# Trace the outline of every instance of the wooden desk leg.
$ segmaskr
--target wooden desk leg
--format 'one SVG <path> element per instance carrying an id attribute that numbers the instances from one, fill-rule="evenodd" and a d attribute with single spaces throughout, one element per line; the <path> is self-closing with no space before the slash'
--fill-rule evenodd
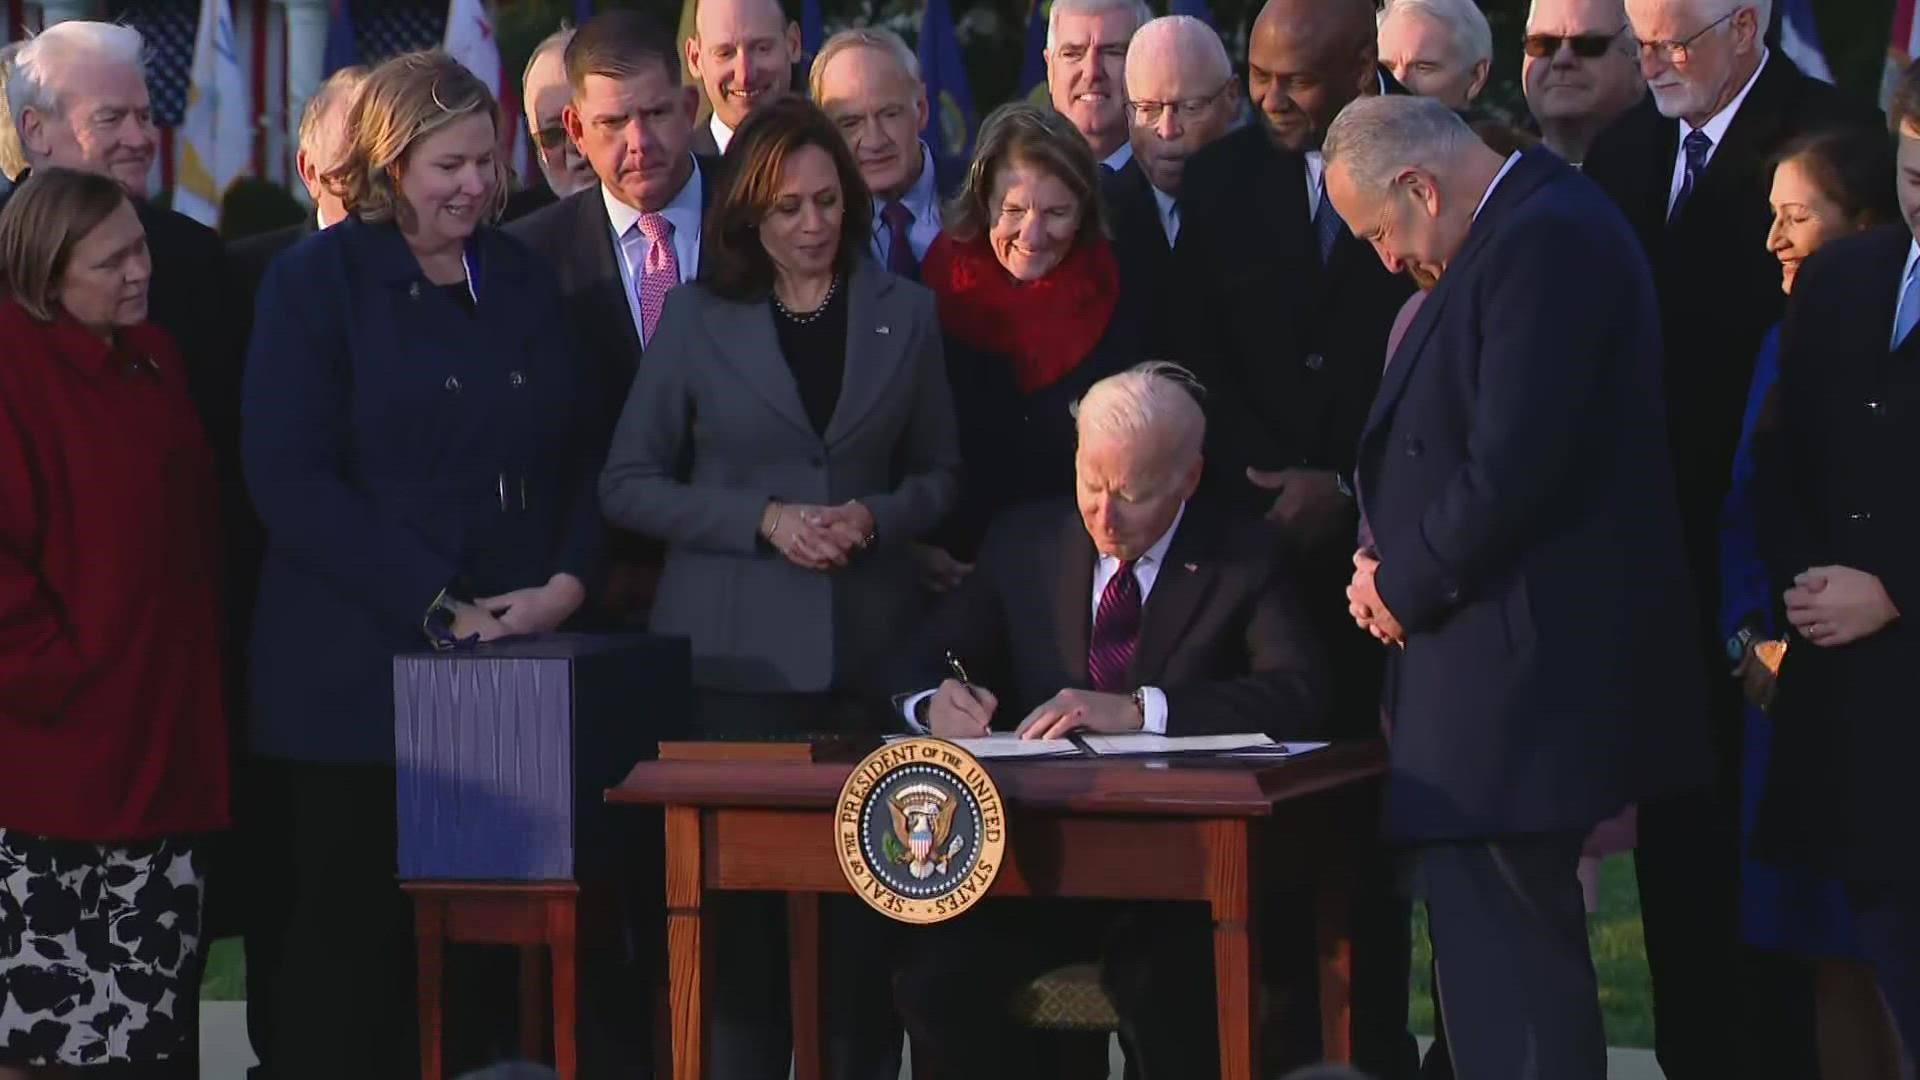
<path id="1" fill-rule="evenodd" d="M 712 982 L 711 943 L 705 930 L 702 905 L 704 885 L 702 818 L 698 806 L 667 806 L 665 817 L 667 872 L 666 888 L 674 1080 L 704 1080 L 708 1062 L 708 1029 L 703 1007 Z"/>
<path id="2" fill-rule="evenodd" d="M 814 893 L 795 892 L 787 894 L 791 1020 L 794 1055 L 794 1080 L 821 1080 L 825 1075 L 822 1028 L 822 1000 L 824 987 L 822 982 L 820 896 Z"/>
<path id="3" fill-rule="evenodd" d="M 443 901 L 416 893 L 414 897 L 416 924 L 416 956 L 421 1080 L 443 1080 L 444 1070 L 442 1029 L 444 1010 L 443 966 L 446 914 Z"/>
<path id="4" fill-rule="evenodd" d="M 1261 1060 L 1258 1005 L 1261 980 L 1257 909 L 1252 899 L 1257 833 L 1248 819 L 1221 819 L 1209 823 L 1206 835 L 1220 1049 L 1222 1080 L 1255 1080 Z"/>
<path id="5" fill-rule="evenodd" d="M 576 894 L 548 901 L 548 941 L 550 952 L 554 1060 L 559 1080 L 578 1080 L 578 998 L 579 980 L 578 899 Z"/>
<path id="6" fill-rule="evenodd" d="M 518 973 L 520 1052 L 522 1059 L 529 1061 L 545 1061 L 548 1053 L 549 996 L 545 949 L 537 945 L 518 946 Z"/>
<path id="7" fill-rule="evenodd" d="M 1319 962 L 1319 994 L 1322 1016 L 1323 1058 L 1329 1062 L 1351 1062 L 1351 1007 L 1352 949 L 1349 925 L 1349 868 L 1342 863 L 1322 868 L 1316 890 L 1316 932 Z"/>

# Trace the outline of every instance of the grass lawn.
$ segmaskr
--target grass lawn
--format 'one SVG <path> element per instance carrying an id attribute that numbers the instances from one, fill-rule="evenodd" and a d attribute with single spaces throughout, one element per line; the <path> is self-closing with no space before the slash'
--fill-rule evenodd
<path id="1" fill-rule="evenodd" d="M 1617 855 L 1604 860 L 1601 866 L 1598 912 L 1589 919 L 1590 946 L 1599 980 L 1601 1004 L 1609 1045 L 1619 1047 L 1652 1048 L 1653 1030 L 1651 985 L 1646 963 L 1634 868 L 1631 855 Z M 1418 1034 L 1432 1034 L 1431 961 L 1424 910 L 1416 911 L 1411 1025 Z"/>
<path id="2" fill-rule="evenodd" d="M 1653 1029 L 1650 979 L 1646 967 L 1637 893 L 1631 856 L 1622 855 L 1606 859 L 1601 866 L 1599 910 L 1589 921 L 1590 942 L 1601 988 L 1601 1002 L 1610 1046 L 1651 1048 Z M 203 991 L 207 1000 L 244 1000 L 244 959 L 239 941 L 227 938 L 212 945 Z M 1430 992 L 1431 951 L 1427 940 L 1424 911 L 1416 912 L 1411 1022 L 1415 1032 L 1431 1035 L 1433 1013 Z"/>

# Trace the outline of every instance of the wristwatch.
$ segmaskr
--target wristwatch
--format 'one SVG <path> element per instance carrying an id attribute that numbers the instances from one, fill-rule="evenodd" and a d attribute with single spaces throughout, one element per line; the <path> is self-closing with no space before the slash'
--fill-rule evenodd
<path id="1" fill-rule="evenodd" d="M 1131 694 L 1131 700 L 1139 717 L 1141 727 L 1144 728 L 1146 712 L 1146 696 L 1144 687 L 1136 687 Z"/>
<path id="2" fill-rule="evenodd" d="M 454 596 L 450 587 L 442 589 L 429 606 L 422 622 L 422 632 L 435 649 L 452 649 L 460 643 L 452 630 L 458 614 L 456 604 L 463 602 L 461 598 Z"/>

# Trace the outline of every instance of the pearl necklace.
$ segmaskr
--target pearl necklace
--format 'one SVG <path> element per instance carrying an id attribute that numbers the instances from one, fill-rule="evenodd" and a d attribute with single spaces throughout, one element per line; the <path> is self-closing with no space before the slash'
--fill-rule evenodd
<path id="1" fill-rule="evenodd" d="M 816 321 L 822 316 L 836 294 L 839 281 L 838 275 L 834 275 L 830 283 L 829 288 L 820 304 L 810 312 L 797 313 L 790 309 L 781 301 L 776 292 L 772 297 L 775 308 L 783 316 L 797 325 L 806 325 Z"/>

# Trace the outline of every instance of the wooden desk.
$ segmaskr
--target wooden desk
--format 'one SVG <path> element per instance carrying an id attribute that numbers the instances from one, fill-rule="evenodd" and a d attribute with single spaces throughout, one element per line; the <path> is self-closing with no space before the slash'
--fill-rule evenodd
<path id="1" fill-rule="evenodd" d="M 1375 836 L 1377 781 L 1387 768 L 1383 743 L 1346 743 L 1276 764 L 1215 759 L 995 761 L 987 763 L 1009 808 L 1008 856 L 987 897 L 1042 897 L 1202 901 L 1211 907 L 1223 1079 L 1253 1080 L 1259 1059 L 1258 989 L 1260 985 L 1257 886 L 1264 879 L 1306 879 L 1315 886 L 1324 1056 L 1348 1061 L 1350 947 L 1346 923 L 1347 863 Z M 674 1080 L 704 1080 L 709 1054 L 703 1003 L 715 975 L 703 911 L 704 893 L 714 889 L 782 892 L 788 895 L 796 1080 L 817 1080 L 824 1075 L 819 1027 L 821 997 L 819 895 L 851 892 L 834 850 L 833 811 L 852 764 L 703 761 L 641 762 L 607 798 L 614 803 L 664 805 Z"/>

